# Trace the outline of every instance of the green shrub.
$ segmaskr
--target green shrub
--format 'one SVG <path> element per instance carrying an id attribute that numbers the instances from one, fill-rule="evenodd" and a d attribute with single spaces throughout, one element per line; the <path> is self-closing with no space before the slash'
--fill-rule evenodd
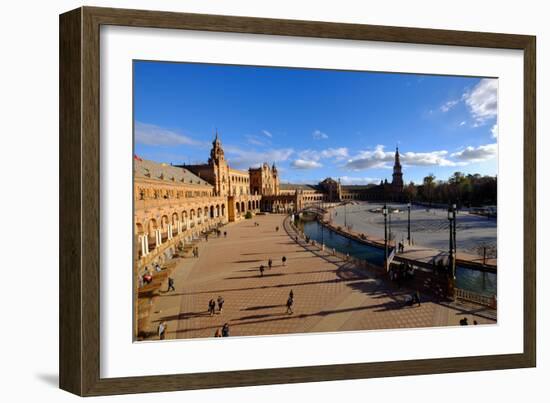
<path id="1" fill-rule="evenodd" d="M 245 215 L 245 219 L 251 219 L 253 216 L 251 212 L 249 211 L 247 211 Z"/>

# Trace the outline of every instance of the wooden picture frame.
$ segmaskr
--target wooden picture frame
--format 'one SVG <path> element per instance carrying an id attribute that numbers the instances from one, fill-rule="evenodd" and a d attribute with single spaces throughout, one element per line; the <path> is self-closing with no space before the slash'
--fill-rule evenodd
<path id="1" fill-rule="evenodd" d="M 60 388 L 84 396 L 290 383 L 426 374 L 532 367 L 536 365 L 536 139 L 535 119 L 536 107 L 536 41 L 534 36 L 320 22 L 130 10 L 84 7 L 60 15 L 60 359 Z M 119 378 L 100 378 L 99 258 L 100 220 L 99 74 L 100 30 L 101 25 L 110 25 L 309 37 L 507 49 L 518 49 L 524 52 L 524 239 L 523 249 L 524 303 L 523 353 L 497 355 L 283 368 Z"/>

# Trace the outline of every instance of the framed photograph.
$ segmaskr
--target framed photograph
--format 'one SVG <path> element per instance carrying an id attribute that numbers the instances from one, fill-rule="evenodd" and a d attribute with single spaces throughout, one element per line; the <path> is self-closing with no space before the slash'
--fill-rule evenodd
<path id="1" fill-rule="evenodd" d="M 536 183 L 535 156 L 535 40 L 534 36 L 84 7 L 60 15 L 60 388 L 84 396 L 532 367 L 536 364 L 535 285 Z"/>

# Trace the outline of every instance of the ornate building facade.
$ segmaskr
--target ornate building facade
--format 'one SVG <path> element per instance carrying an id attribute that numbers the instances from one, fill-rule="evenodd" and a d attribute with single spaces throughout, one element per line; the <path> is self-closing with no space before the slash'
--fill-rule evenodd
<path id="1" fill-rule="evenodd" d="M 338 202 L 352 200 L 390 200 L 395 201 L 403 199 L 403 176 L 399 153 L 396 149 L 392 183 L 385 181 L 379 185 L 361 186 L 345 186 L 330 177 L 315 185 L 281 184 L 275 163 L 270 166 L 266 163 L 257 168 L 251 168 L 247 171 L 231 168 L 225 157 L 221 141 L 216 133 L 207 163 L 203 164 L 175 166 L 134 158 L 134 220 L 137 248 L 138 267 L 142 267 L 153 261 L 164 260 L 172 255 L 176 248 L 199 236 L 201 232 L 226 223 L 242 219 L 249 213 L 298 211 L 310 205 L 325 202 Z"/>
<path id="2" fill-rule="evenodd" d="M 259 168 L 249 168 L 250 182 L 250 187 L 252 194 L 269 195 L 278 195 L 280 190 L 280 182 L 277 169 L 274 163 L 271 168 L 267 163 L 263 163 Z"/>

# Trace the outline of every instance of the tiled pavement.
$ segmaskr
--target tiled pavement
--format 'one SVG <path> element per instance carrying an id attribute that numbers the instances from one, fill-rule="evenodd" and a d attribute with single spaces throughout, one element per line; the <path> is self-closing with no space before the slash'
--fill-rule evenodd
<path id="1" fill-rule="evenodd" d="M 210 236 L 208 241 L 199 242 L 200 258 L 180 259 L 174 275 L 176 292 L 162 293 L 154 302 L 152 318 L 153 327 L 163 320 L 168 324 L 167 338 L 185 338 L 212 337 L 216 329 L 229 322 L 231 336 L 395 328 L 404 328 L 457 325 L 460 319 L 466 316 L 471 324 L 474 319 L 480 324 L 496 323 L 488 317 L 478 315 L 474 307 L 465 306 L 461 308 L 445 306 L 422 296 L 422 305 L 411 307 L 404 303 L 411 291 L 398 290 L 391 284 L 354 269 L 332 257 L 327 259 L 320 257 L 317 249 L 312 252 L 292 240 L 283 229 L 283 215 L 265 215 L 226 226 L 227 238 Z M 223 313 L 210 316 L 207 312 L 208 301 L 212 298 L 216 299 L 220 294 L 225 301 Z M 287 314 L 285 304 L 291 289 L 294 293 L 294 314 Z M 275 263 L 271 270 L 267 269 L 267 262 L 270 257 Z M 259 264 L 266 266 L 263 278 L 259 274 Z M 283 255 L 287 257 L 287 266 L 283 267 L 281 261 Z"/>

